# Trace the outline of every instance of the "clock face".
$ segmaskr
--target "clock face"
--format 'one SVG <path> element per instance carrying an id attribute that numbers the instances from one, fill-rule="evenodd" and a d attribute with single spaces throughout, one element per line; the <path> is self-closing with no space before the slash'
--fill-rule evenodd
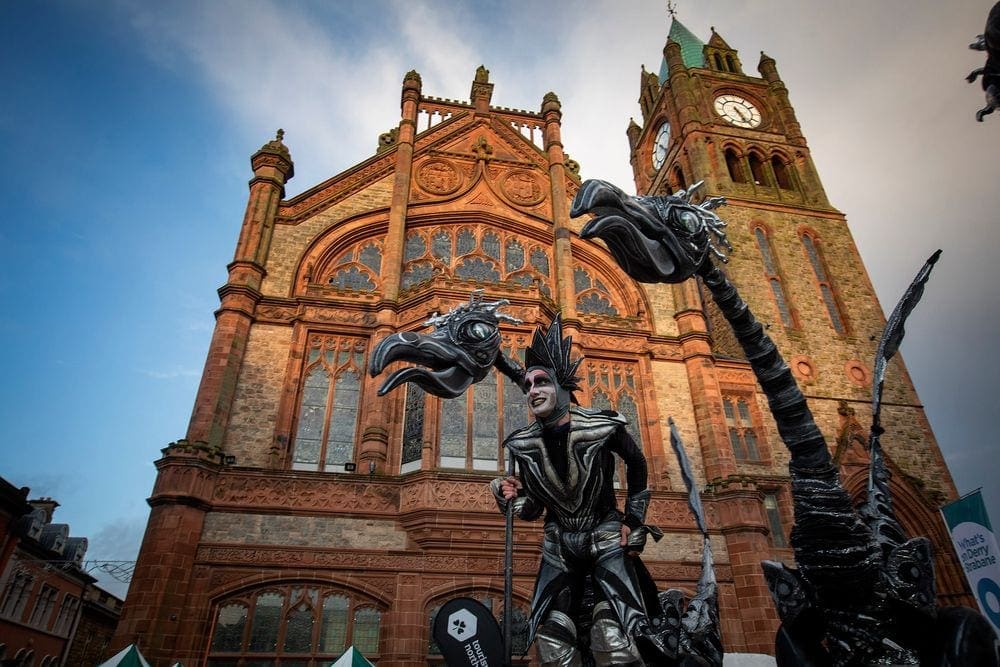
<path id="1" fill-rule="evenodd" d="M 754 128 L 760 125 L 762 119 L 761 114 L 754 104 L 742 97 L 730 94 L 725 94 L 716 98 L 714 104 L 715 111 L 725 120 L 735 126 L 746 128 Z"/>
<path id="2" fill-rule="evenodd" d="M 670 135 L 671 129 L 669 123 L 666 121 L 662 123 L 657 131 L 655 141 L 652 152 L 652 162 L 654 169 L 659 169 L 665 162 L 670 141 Z"/>

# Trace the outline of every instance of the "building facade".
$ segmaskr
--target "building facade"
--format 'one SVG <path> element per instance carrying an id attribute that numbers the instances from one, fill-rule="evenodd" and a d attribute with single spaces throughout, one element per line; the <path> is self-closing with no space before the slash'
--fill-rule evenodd
<path id="1" fill-rule="evenodd" d="M 478 68 L 466 103 L 427 96 L 415 71 L 403 79 L 399 125 L 381 136 L 374 156 L 291 199 L 283 191 L 295 169 L 281 132 L 252 156 L 250 194 L 188 432 L 162 451 L 145 536 L 113 649 L 134 641 L 154 664 L 327 665 L 351 644 L 380 665 L 441 664 L 429 632 L 435 611 L 454 596 L 477 596 L 500 613 L 504 528 L 486 484 L 503 469 L 502 436 L 528 419 L 521 391 L 492 375 L 458 399 L 442 400 L 409 387 L 380 396 L 366 369 L 373 345 L 394 332 L 421 329 L 428 318 L 467 301 L 472 290 L 511 301 L 506 311 L 524 323 L 503 325 L 506 352 L 523 350 L 535 326 L 560 313 L 584 361 L 581 403 L 622 412 L 648 459 L 653 497 L 648 518 L 668 535 L 646 549 L 645 561 L 660 586 L 693 590 L 700 573 L 701 539 L 689 511 L 679 469 L 669 452 L 667 419 L 678 423 L 703 493 L 717 566 L 724 642 L 728 651 L 771 652 L 777 621 L 758 563 L 764 559 L 791 561 L 787 457 L 750 368 L 714 308 L 703 300 L 697 284 L 642 285 L 627 279 L 601 245 L 578 238 L 582 222 L 567 215 L 580 178 L 561 141 L 561 103 L 551 92 L 534 112 L 494 106 L 488 70 Z M 788 360 L 842 469 L 845 486 L 860 496 L 867 477 L 866 437 L 873 355 L 885 319 L 844 219 L 828 201 L 774 61 L 762 55 L 757 74 L 746 74 L 737 53 L 716 33 L 704 44 L 674 20 L 660 73 L 640 73 L 641 122 L 627 128 L 638 192 L 669 193 L 703 179 L 705 194 L 726 196 L 730 238 L 740 250 L 726 269 Z M 944 603 L 971 603 L 935 509 L 956 492 L 905 368 L 895 360 L 887 385 L 884 441 L 899 520 L 914 534 L 928 534 L 936 545 L 939 592 Z M 540 525 L 515 526 L 515 640 L 524 643 L 524 624 L 539 556 Z"/>
<path id="2" fill-rule="evenodd" d="M 69 525 L 53 522 L 53 515 L 59 503 L 49 498 L 28 500 L 28 487 L 17 488 L 0 477 L 0 664 L 22 667 L 54 667 L 64 665 L 88 667 L 98 664 L 108 657 L 105 651 L 115 629 L 121 609 L 121 601 L 94 585 L 97 580 L 85 571 L 86 538 L 70 536 Z M 79 650 L 77 639 L 87 642 L 88 651 Z"/>

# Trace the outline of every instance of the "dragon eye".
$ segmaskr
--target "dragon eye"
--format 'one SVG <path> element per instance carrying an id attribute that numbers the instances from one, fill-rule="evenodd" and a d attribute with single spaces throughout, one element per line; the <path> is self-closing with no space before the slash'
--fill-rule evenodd
<path id="1" fill-rule="evenodd" d="M 473 339 L 484 340 L 488 338 L 493 332 L 493 327 L 483 322 L 475 322 L 468 326 L 465 331 L 466 335 Z"/>
<path id="2" fill-rule="evenodd" d="M 678 216 L 682 224 L 691 232 L 697 232 L 700 227 L 699 217 L 690 211 L 681 211 Z"/>

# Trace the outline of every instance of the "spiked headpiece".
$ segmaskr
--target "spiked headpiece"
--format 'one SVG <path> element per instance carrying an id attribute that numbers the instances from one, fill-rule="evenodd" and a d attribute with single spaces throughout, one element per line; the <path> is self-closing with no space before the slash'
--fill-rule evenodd
<path id="1" fill-rule="evenodd" d="M 572 341 L 571 337 L 563 338 L 562 333 L 561 315 L 557 314 L 547 331 L 543 332 L 542 327 L 536 328 L 530 345 L 525 352 L 525 368 L 541 367 L 554 372 L 553 380 L 560 387 L 568 392 L 572 392 L 580 389 L 580 378 L 575 374 L 584 358 L 579 357 L 571 361 L 570 356 Z"/>

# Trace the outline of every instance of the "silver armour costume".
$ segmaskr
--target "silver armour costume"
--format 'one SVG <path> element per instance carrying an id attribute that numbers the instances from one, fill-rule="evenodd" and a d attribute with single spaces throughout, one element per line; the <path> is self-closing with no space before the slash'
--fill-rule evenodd
<path id="1" fill-rule="evenodd" d="M 644 520 L 649 498 L 645 457 L 625 428 L 626 420 L 616 413 L 572 407 L 568 424 L 546 428 L 538 421 L 509 435 L 504 443 L 515 460 L 517 475 L 523 487 L 514 503 L 515 516 L 531 521 L 545 513 L 543 552 L 532 603 L 530 622 L 530 637 L 537 638 L 543 664 L 567 666 L 581 664 L 575 645 L 578 630 L 571 620 L 580 607 L 588 575 L 592 582 L 595 605 L 589 634 L 591 650 L 598 665 L 642 664 L 634 638 L 646 616 L 642 578 L 645 572 L 638 559 L 627 555 L 620 543 L 623 522 L 633 530 L 627 549 L 640 551 L 645 538 Z M 614 481 L 616 454 L 626 463 L 628 496 L 624 515 L 616 507 Z M 491 485 L 502 512 L 506 507 L 498 479 Z"/>

